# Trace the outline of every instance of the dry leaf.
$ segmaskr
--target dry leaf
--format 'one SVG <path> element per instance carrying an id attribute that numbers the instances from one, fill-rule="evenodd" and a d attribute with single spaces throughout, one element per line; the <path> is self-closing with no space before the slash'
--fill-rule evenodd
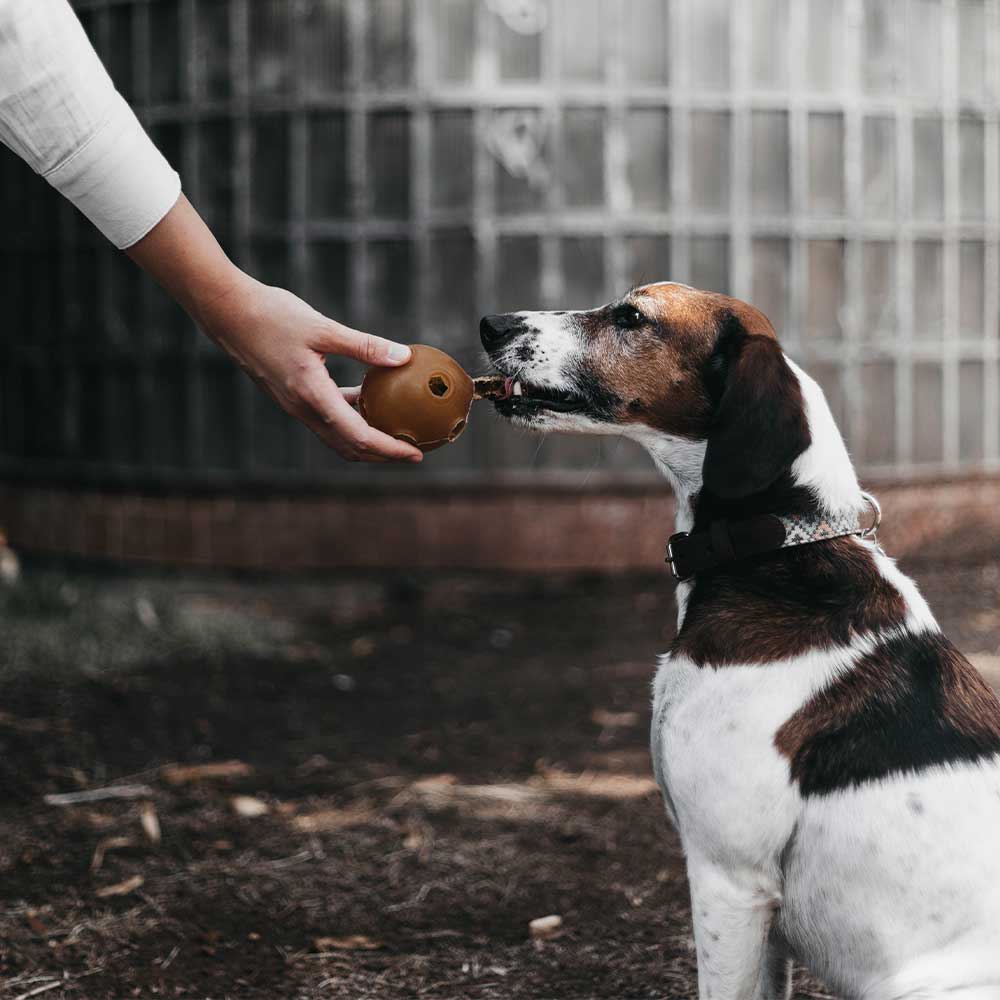
<path id="1" fill-rule="evenodd" d="M 114 836 L 102 838 L 98 841 L 93 854 L 90 866 L 90 871 L 97 871 L 102 867 L 106 853 L 111 850 L 127 848 L 135 846 L 134 842 L 130 837 L 124 836 Z"/>
<path id="2" fill-rule="evenodd" d="M 363 823 L 369 820 L 373 814 L 372 810 L 364 806 L 353 806 L 343 809 L 331 808 L 297 816 L 290 821 L 295 829 L 308 833 L 319 833 L 335 831 Z"/>
<path id="3" fill-rule="evenodd" d="M 161 829 L 158 814 L 152 801 L 146 801 L 141 804 L 140 811 L 140 822 L 143 830 L 151 844 L 158 845 L 161 841 Z"/>
<path id="4" fill-rule="evenodd" d="M 236 760 L 230 760 L 197 765 L 184 765 L 174 764 L 166 765 L 161 768 L 161 777 L 171 785 L 178 785 L 205 780 L 226 779 L 246 777 L 252 774 L 252 768 L 246 763 Z"/>
<path id="5" fill-rule="evenodd" d="M 13 729 L 24 733 L 35 734 L 47 732 L 53 727 L 50 720 L 34 718 L 21 718 L 4 711 L 0 711 L 0 726 Z"/>
<path id="6" fill-rule="evenodd" d="M 404 838 L 403 845 L 407 850 L 421 851 L 427 845 L 427 839 L 421 829 L 412 826 Z"/>
<path id="7" fill-rule="evenodd" d="M 267 814 L 270 810 L 268 804 L 262 800 L 253 796 L 245 795 L 238 795 L 230 798 L 230 804 L 233 810 L 240 816 L 246 818 L 256 818 Z"/>
<path id="8" fill-rule="evenodd" d="M 314 946 L 318 952 L 337 950 L 376 950 L 382 947 L 382 942 L 371 938 L 365 935 L 350 935 L 341 937 L 333 937 L 327 936 L 319 937 L 314 940 Z"/>
<path id="9" fill-rule="evenodd" d="M 375 651 L 376 645 L 373 639 L 368 636 L 361 636 L 356 638 L 351 642 L 350 649 L 352 656 L 356 658 L 365 658 L 372 655 Z"/>
<path id="10" fill-rule="evenodd" d="M 136 875 L 119 883 L 103 887 L 95 891 L 95 895 L 100 898 L 104 898 L 116 896 L 126 895 L 140 888 L 144 883 L 144 878 L 140 875 Z"/>
<path id="11" fill-rule="evenodd" d="M 637 725 L 640 720 L 639 713 L 632 711 L 614 712 L 598 708 L 593 710 L 591 714 L 591 720 L 596 724 L 605 728 L 627 728 Z"/>
<path id="12" fill-rule="evenodd" d="M 411 788 L 418 791 L 432 790 L 443 787 L 455 786 L 459 784 L 457 776 L 449 773 L 441 773 L 443 774 L 432 775 L 412 783 Z"/>
<path id="13" fill-rule="evenodd" d="M 553 914 L 531 920 L 529 926 L 531 937 L 535 940 L 540 940 L 551 939 L 558 936 L 562 932 L 563 922 L 561 916 Z"/>
<path id="14" fill-rule="evenodd" d="M 568 793 L 622 800 L 640 798 L 657 791 L 658 787 L 653 778 L 603 772 L 584 772 L 580 774 L 573 774 L 556 769 L 549 769 L 539 778 L 547 788 L 560 793 Z"/>

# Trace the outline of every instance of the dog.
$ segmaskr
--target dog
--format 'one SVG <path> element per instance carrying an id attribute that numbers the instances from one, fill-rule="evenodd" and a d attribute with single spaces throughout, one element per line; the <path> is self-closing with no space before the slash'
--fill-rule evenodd
<path id="1" fill-rule="evenodd" d="M 480 340 L 507 388 L 494 403 L 500 416 L 531 430 L 626 435 L 643 444 L 676 493 L 677 527 L 668 551 L 677 577 L 678 630 L 655 676 L 651 741 L 655 775 L 684 850 L 690 887 L 700 997 L 706 1000 L 788 997 L 793 961 L 798 961 L 844 998 L 984 1000 L 1000 998 L 1000 702 L 975 669 L 943 635 L 922 595 L 871 537 L 867 502 L 820 386 L 783 353 L 768 318 L 750 304 L 671 281 L 637 287 L 618 301 L 590 311 L 522 312 L 484 317 Z"/>

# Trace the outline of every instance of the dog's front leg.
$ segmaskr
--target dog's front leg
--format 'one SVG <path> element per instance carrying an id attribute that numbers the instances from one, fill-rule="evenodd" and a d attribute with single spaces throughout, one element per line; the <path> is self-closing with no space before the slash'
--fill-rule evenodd
<path id="1" fill-rule="evenodd" d="M 699 978 L 699 997 L 703 1000 L 782 1000 L 788 993 L 789 965 L 786 953 L 773 927 L 780 902 L 778 886 L 769 884 L 767 879 L 749 882 L 714 863 L 689 859 L 688 867 Z"/>

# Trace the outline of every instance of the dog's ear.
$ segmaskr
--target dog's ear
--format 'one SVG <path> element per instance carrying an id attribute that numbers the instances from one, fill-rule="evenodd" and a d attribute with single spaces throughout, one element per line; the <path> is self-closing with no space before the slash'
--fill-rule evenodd
<path id="1" fill-rule="evenodd" d="M 763 491 L 789 470 L 793 462 L 810 445 L 810 436 L 800 384 L 786 361 L 778 343 L 773 337 L 748 333 L 735 317 L 727 317 L 722 326 L 716 348 L 708 363 L 706 381 L 716 403 L 703 464 L 703 484 L 706 491 L 721 498 L 739 498 Z"/>

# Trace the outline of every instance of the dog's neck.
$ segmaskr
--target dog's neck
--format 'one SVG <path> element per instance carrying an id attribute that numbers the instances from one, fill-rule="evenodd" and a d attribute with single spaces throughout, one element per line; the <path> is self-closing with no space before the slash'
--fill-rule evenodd
<path id="1" fill-rule="evenodd" d="M 762 513 L 784 514 L 813 512 L 819 514 L 833 515 L 864 509 L 859 484 L 844 443 L 822 391 L 816 382 L 792 362 L 787 361 L 800 383 L 810 435 L 810 445 L 794 462 L 789 472 L 762 492 L 732 500 L 724 500 L 704 493 L 702 481 L 702 470 L 707 442 L 648 431 L 636 435 L 672 487 L 676 500 L 676 531 L 691 531 L 716 518 L 740 519 Z"/>

